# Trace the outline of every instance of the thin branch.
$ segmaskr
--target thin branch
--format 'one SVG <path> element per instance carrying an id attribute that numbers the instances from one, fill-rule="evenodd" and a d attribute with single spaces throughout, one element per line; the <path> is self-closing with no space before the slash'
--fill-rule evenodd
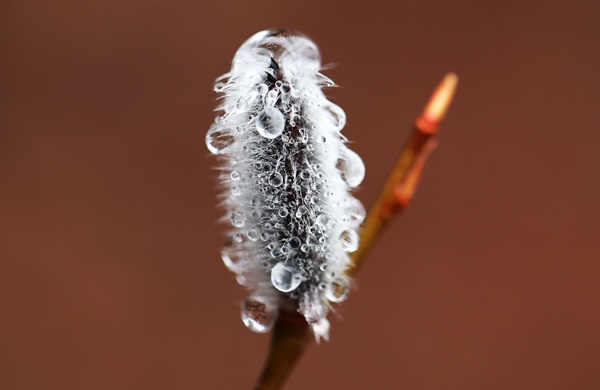
<path id="1" fill-rule="evenodd" d="M 427 157 L 437 144 L 436 136 L 440 125 L 452 101 L 458 82 L 458 77 L 452 73 L 448 73 L 444 78 L 433 93 L 428 103 L 422 113 L 415 122 L 414 128 L 398 159 L 377 200 L 369 213 L 361 231 L 361 243 L 359 249 L 351 255 L 352 265 L 346 273 L 350 275 L 355 273 L 361 264 L 365 254 L 371 247 L 383 229 L 395 215 L 407 208 L 417 188 Z"/>
<path id="2" fill-rule="evenodd" d="M 254 390 L 272 390 L 281 388 L 287 378 L 292 371 L 296 363 L 308 345 L 312 337 L 308 324 L 303 316 L 296 311 L 282 310 L 274 327 L 268 358 L 260 378 Z"/>
<path id="3" fill-rule="evenodd" d="M 361 246 L 351 257 L 352 264 L 346 274 L 352 274 L 356 272 L 364 258 L 365 253 L 369 250 L 382 230 L 389 222 L 393 216 L 406 209 L 414 195 L 423 171 L 428 155 L 436 146 L 438 129 L 452 101 L 458 82 L 458 77 L 451 73 L 446 75 L 433 93 L 421 115 L 417 118 L 413 131 L 375 204 L 371 210 L 361 230 Z M 311 340 L 311 336 L 308 325 L 303 317 L 298 313 L 288 309 L 282 311 L 274 327 L 269 353 L 265 367 L 254 390 L 275 390 L 280 389 Z"/>

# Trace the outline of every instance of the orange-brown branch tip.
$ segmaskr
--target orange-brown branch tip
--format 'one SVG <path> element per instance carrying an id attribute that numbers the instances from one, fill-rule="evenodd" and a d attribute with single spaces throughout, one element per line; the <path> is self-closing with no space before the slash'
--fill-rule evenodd
<path id="1" fill-rule="evenodd" d="M 430 134 L 436 134 L 438 130 L 439 125 L 445 116 L 453 99 L 458 83 L 458 75 L 448 72 L 434 91 L 421 115 L 419 117 L 416 122 L 416 127 L 422 132 Z"/>

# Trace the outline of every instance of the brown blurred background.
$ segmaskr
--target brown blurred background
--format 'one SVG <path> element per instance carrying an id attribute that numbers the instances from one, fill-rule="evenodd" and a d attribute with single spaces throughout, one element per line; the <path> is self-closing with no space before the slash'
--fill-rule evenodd
<path id="1" fill-rule="evenodd" d="M 288 382 L 287 389 L 599 389 L 599 3 L 591 2 L 304 2 L 6 2 L 1 2 L 1 175 L 2 182 L 1 389 L 248 389 L 255 380 L 265 357 L 269 336 L 250 333 L 239 320 L 239 303 L 246 294 L 219 260 L 223 227 L 216 222 L 223 212 L 216 208 L 215 163 L 204 146 L 204 136 L 214 117 L 213 79 L 227 71 L 236 48 L 253 33 L 269 27 L 295 28 L 311 36 L 321 48 L 324 62 L 340 64 L 326 73 L 343 87 L 327 92 L 349 115 L 345 133 L 367 165 L 367 177 L 357 196 L 371 206 L 415 119 L 436 83 L 450 70 L 462 78 L 456 101 L 443 127 L 439 147 L 431 158 L 419 191 L 410 209 L 385 232 L 359 274 L 354 291 L 333 320 L 331 342 L 311 347 Z"/>

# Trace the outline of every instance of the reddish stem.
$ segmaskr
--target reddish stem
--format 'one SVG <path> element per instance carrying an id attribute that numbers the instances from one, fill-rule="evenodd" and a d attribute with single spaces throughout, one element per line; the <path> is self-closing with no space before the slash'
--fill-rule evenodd
<path id="1" fill-rule="evenodd" d="M 437 144 L 436 138 L 440 124 L 446 114 L 455 93 L 459 77 L 452 73 L 448 73 L 434 91 L 421 115 L 417 118 L 412 132 L 408 141 L 405 145 L 396 164 L 386 182 L 378 199 L 370 211 L 361 231 L 361 244 L 358 250 L 352 254 L 352 265 L 346 273 L 353 274 L 358 269 L 364 256 L 393 216 L 403 211 L 408 206 L 416 191 L 419 182 L 428 156 Z"/>
<path id="2" fill-rule="evenodd" d="M 272 390 L 281 388 L 287 378 L 309 343 L 312 337 L 308 324 L 303 316 L 296 312 L 282 311 L 274 327 L 268 358 L 263 371 L 254 389 L 257 390 Z"/>

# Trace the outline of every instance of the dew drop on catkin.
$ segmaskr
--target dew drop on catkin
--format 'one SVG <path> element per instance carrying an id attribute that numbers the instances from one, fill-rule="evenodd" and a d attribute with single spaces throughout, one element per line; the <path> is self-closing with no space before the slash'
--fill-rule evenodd
<path id="1" fill-rule="evenodd" d="M 268 332 L 277 318 L 279 305 L 285 300 L 295 301 L 299 311 L 310 324 L 316 338 L 327 338 L 330 326 L 326 318 L 332 303 L 344 301 L 349 290 L 349 279 L 343 275 L 349 263 L 349 254 L 359 247 L 359 236 L 356 230 L 366 216 L 363 205 L 348 192 L 364 179 L 365 169 L 360 157 L 344 145 L 346 139 L 340 132 L 347 121 L 344 111 L 325 97 L 321 88 L 335 85 L 330 79 L 320 73 L 320 54 L 316 45 L 304 35 L 288 30 L 267 30 L 255 34 L 240 47 L 234 57 L 231 70 L 216 81 L 214 90 L 223 96 L 218 115 L 206 136 L 206 147 L 222 161 L 220 179 L 222 184 L 226 218 L 230 227 L 229 236 L 222 250 L 222 259 L 226 266 L 237 275 L 237 280 L 252 292 L 242 304 L 241 313 L 244 324 L 255 332 Z"/>

